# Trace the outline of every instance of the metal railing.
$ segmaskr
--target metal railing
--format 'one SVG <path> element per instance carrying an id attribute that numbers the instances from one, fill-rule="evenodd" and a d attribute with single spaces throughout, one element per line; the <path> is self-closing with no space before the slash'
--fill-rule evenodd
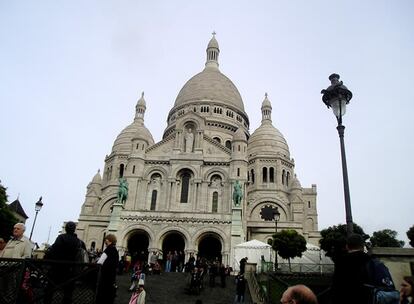
<path id="1" fill-rule="evenodd" d="M 66 262 L 37 259 L 8 259 L 0 258 L 0 304 L 28 303 L 39 304 L 58 304 L 62 303 L 81 304 L 95 303 L 95 298 L 99 280 L 100 270 L 100 265 L 94 264 L 88 264 L 73 262 Z"/>

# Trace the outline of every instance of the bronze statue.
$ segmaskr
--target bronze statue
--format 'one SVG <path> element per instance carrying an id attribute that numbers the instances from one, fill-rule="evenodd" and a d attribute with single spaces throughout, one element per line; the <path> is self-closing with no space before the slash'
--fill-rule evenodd
<path id="1" fill-rule="evenodd" d="M 127 199 L 128 195 L 128 183 L 126 179 L 124 178 L 120 178 L 119 181 L 119 185 L 117 202 L 122 204 L 123 205 Z"/>
<path id="2" fill-rule="evenodd" d="M 235 206 L 240 206 L 241 204 L 242 199 L 243 195 L 242 191 L 242 187 L 239 181 L 237 179 L 234 185 L 233 200 Z"/>

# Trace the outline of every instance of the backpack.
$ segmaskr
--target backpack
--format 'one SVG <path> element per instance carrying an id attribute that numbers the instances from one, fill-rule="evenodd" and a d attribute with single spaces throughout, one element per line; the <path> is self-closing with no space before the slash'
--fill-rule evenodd
<path id="1" fill-rule="evenodd" d="M 389 270 L 383 263 L 376 259 L 370 259 L 366 266 L 372 284 L 364 284 L 369 289 L 371 297 L 371 304 L 400 304 L 400 293 L 396 290 Z"/>

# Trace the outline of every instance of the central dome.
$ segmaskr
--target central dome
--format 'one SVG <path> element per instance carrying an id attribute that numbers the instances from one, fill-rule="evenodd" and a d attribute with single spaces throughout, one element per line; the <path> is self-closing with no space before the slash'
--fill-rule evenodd
<path id="1" fill-rule="evenodd" d="M 220 72 L 219 67 L 218 59 L 220 51 L 218 43 L 213 32 L 213 36 L 209 42 L 206 50 L 207 58 L 204 70 L 194 76 L 189 80 L 187 82 L 180 91 L 175 101 L 174 107 L 180 106 L 188 103 L 205 100 L 222 103 L 224 105 L 230 106 L 244 113 L 244 105 L 239 91 L 230 79 Z"/>
<path id="2" fill-rule="evenodd" d="M 189 80 L 187 82 L 180 91 L 176 99 L 174 106 L 175 107 L 191 102 L 201 100 L 208 100 L 220 102 L 233 106 L 244 112 L 244 105 L 240 94 L 236 87 L 231 80 L 219 71 L 218 68 L 211 67 L 207 67 L 202 71 L 194 76 Z"/>

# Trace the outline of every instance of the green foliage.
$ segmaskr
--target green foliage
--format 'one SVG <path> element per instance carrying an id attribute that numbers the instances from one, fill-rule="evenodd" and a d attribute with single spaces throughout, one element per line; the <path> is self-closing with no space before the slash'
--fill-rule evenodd
<path id="1" fill-rule="evenodd" d="M 283 230 L 277 233 L 273 235 L 273 242 L 272 246 L 274 250 L 276 250 L 281 257 L 288 260 L 290 268 L 290 258 L 301 257 L 303 252 L 306 251 L 306 239 L 295 230 Z"/>
<path id="2" fill-rule="evenodd" d="M 396 231 L 388 229 L 378 231 L 374 232 L 370 240 L 372 247 L 403 247 L 405 243 L 404 241 L 398 240 L 396 239 L 397 233 Z"/>
<path id="3" fill-rule="evenodd" d="M 326 256 L 329 256 L 334 262 L 337 257 L 343 254 L 346 250 L 347 228 L 346 224 L 338 224 L 340 225 L 335 225 L 321 231 L 321 238 L 319 242 L 320 248 L 326 252 Z M 353 232 L 362 235 L 363 239 L 366 240 L 369 238 L 369 235 L 365 234 L 362 228 L 358 224 L 353 223 Z"/>
<path id="4" fill-rule="evenodd" d="M 3 239 L 8 240 L 12 232 L 14 224 L 18 222 L 18 221 L 8 207 L 6 203 L 7 201 L 7 196 L 6 189 L 1 183 L 0 186 L 0 237 L 5 238 Z"/>
<path id="5" fill-rule="evenodd" d="M 412 246 L 410 247 L 414 247 L 414 224 L 413 226 L 409 228 L 409 229 L 406 233 L 409 240 L 411 241 L 408 243 Z"/>

